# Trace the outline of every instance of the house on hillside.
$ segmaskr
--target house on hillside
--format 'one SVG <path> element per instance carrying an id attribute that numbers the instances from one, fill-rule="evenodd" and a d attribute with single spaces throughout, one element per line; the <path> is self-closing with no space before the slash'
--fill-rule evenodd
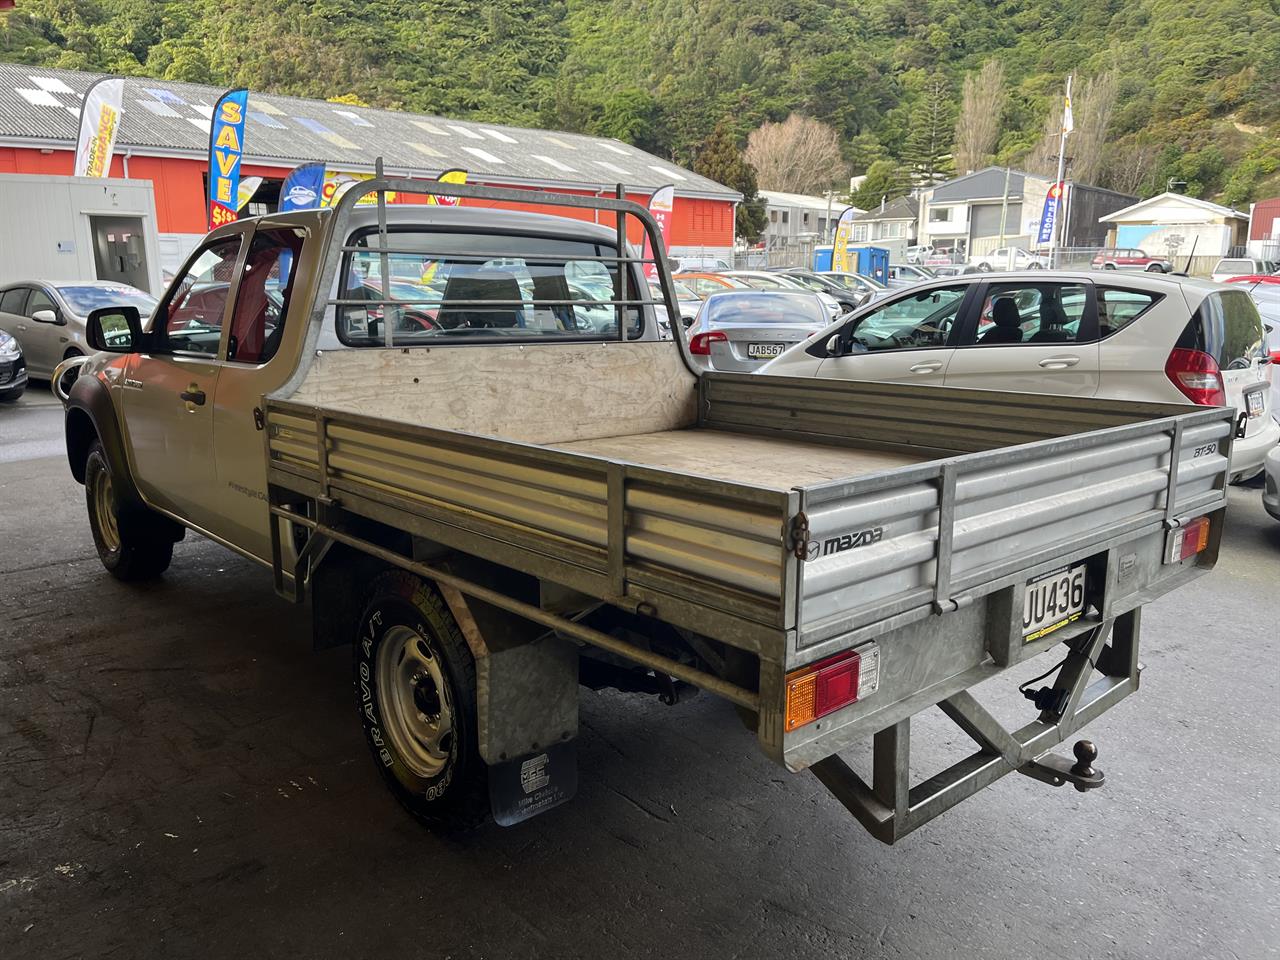
<path id="1" fill-rule="evenodd" d="M 970 255 L 983 255 L 1005 245 L 1031 250 L 1040 247 L 1038 236 L 1045 199 L 1052 184 L 1052 179 L 1010 168 L 991 166 L 921 191 L 917 242 Z M 1098 224 L 1100 217 L 1133 203 L 1136 197 L 1068 180 L 1060 244 L 1067 247 L 1096 247 L 1104 244 L 1106 230 Z"/>
<path id="2" fill-rule="evenodd" d="M 855 216 L 853 224 L 853 243 L 886 246 L 882 241 L 900 241 L 903 247 L 913 245 L 916 241 L 919 210 L 919 201 L 914 197 L 900 197 Z"/>
<path id="3" fill-rule="evenodd" d="M 1249 235 L 1249 214 L 1208 201 L 1170 192 L 1166 192 L 1099 217 L 1100 221 L 1108 230 L 1106 246 L 1140 248 L 1149 254 L 1177 258 L 1188 257 L 1216 259 L 1228 255 L 1234 247 L 1244 247 Z"/>
<path id="4" fill-rule="evenodd" d="M 1259 201 L 1251 205 L 1247 255 L 1255 258 L 1280 262 L 1280 197 Z"/>

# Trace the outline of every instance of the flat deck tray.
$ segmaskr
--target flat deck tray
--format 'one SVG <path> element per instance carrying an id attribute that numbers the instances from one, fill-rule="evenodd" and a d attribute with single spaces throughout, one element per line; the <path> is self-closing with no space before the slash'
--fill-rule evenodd
<path id="1" fill-rule="evenodd" d="M 787 491 L 793 487 L 860 476 L 923 462 L 927 457 L 892 451 L 865 449 L 794 440 L 781 436 L 765 437 L 720 430 L 692 428 L 545 445 L 557 449 L 593 455 L 661 469 L 665 469 L 764 488 Z"/>

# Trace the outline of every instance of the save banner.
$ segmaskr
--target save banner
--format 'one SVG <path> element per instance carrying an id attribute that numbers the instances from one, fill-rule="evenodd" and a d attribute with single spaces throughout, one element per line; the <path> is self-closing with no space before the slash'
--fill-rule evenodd
<path id="1" fill-rule="evenodd" d="M 75 162 L 73 171 L 75 176 L 100 178 L 108 176 L 116 138 L 119 130 L 124 80 L 120 78 L 100 78 L 91 85 L 86 94 L 81 108 Z"/>
<path id="2" fill-rule="evenodd" d="M 1051 243 L 1055 230 L 1058 210 L 1060 206 L 1064 187 L 1063 183 L 1059 182 L 1052 185 L 1047 192 L 1042 213 L 1037 240 L 1038 244 Z"/>
<path id="3" fill-rule="evenodd" d="M 237 203 L 239 194 L 240 172 L 248 95 L 247 88 L 229 90 L 221 96 L 215 105 L 210 129 L 208 218 L 210 230 L 238 219 Z"/>
<path id="4" fill-rule="evenodd" d="M 856 214 L 856 208 L 848 207 L 840 214 L 834 240 L 831 270 L 839 272 L 851 273 L 856 272 L 850 260 L 848 246 L 852 238 L 853 219 Z"/>
<path id="5" fill-rule="evenodd" d="M 321 162 L 302 163 L 289 173 L 281 187 L 279 208 L 280 212 L 311 209 L 321 206 L 321 195 L 325 178 L 325 164 Z"/>
<path id="6" fill-rule="evenodd" d="M 653 192 L 647 208 L 657 223 L 663 246 L 661 253 L 664 257 L 670 245 L 668 228 L 671 221 L 674 202 L 674 185 L 664 185 Z M 649 237 L 646 231 L 642 258 L 647 261 L 656 259 Z M 653 280 L 657 275 L 657 264 L 645 262 L 643 269 L 646 279 Z"/>

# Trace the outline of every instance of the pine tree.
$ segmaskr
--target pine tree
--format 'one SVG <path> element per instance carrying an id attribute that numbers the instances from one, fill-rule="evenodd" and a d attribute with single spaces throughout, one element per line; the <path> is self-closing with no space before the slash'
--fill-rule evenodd
<path id="1" fill-rule="evenodd" d="M 741 193 L 744 198 L 737 208 L 735 235 L 748 242 L 755 242 L 765 228 L 765 209 L 758 196 L 755 170 L 746 161 L 731 126 L 729 118 L 725 117 L 718 122 L 710 136 L 702 143 L 693 163 L 694 171 Z"/>
<path id="2" fill-rule="evenodd" d="M 952 154 L 953 150 L 955 125 L 955 107 L 950 88 L 944 77 L 936 75 L 926 83 L 920 99 L 912 113 L 911 128 L 904 146 L 903 155 L 906 177 L 914 186 L 931 186 L 952 177 L 955 170 Z"/>

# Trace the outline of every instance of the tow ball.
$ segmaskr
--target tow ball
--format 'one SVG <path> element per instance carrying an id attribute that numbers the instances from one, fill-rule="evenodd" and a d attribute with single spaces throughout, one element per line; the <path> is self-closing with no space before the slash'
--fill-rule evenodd
<path id="1" fill-rule="evenodd" d="M 1076 762 L 1072 765 L 1068 759 L 1048 753 L 1019 767 L 1019 772 L 1053 786 L 1061 786 L 1070 782 L 1078 792 L 1083 792 L 1104 786 L 1105 778 L 1103 772 L 1093 766 L 1098 754 L 1095 744 L 1089 740 L 1079 740 L 1072 746 Z"/>

